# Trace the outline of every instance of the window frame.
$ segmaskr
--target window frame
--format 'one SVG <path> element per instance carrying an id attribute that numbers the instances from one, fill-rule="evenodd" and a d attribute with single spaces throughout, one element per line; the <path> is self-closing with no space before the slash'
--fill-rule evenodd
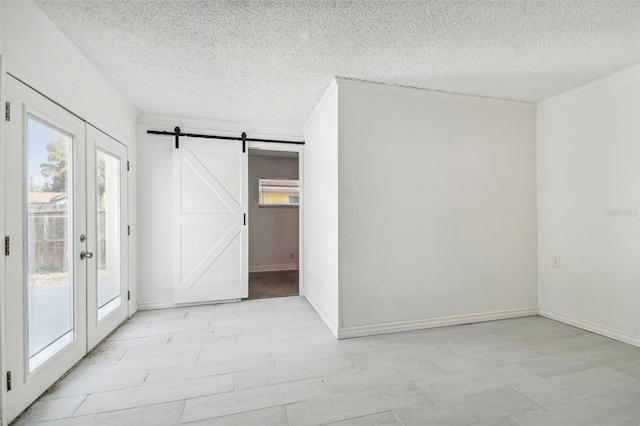
<path id="1" fill-rule="evenodd" d="M 300 180 L 292 178 L 284 177 L 258 177 L 258 208 L 298 208 L 300 205 Z M 298 199 L 298 203 L 281 203 L 267 204 L 263 203 L 263 183 L 262 182 L 267 180 L 284 181 L 288 181 L 297 182 L 297 185 L 291 185 L 291 187 L 295 187 L 297 190 Z M 265 187 L 270 185 L 264 185 Z"/>

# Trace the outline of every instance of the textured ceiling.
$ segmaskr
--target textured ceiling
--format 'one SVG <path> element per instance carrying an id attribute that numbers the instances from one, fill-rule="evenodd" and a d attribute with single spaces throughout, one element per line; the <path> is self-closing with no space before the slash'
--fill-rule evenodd
<path id="1" fill-rule="evenodd" d="M 640 1 L 585 1 L 319 1 L 100 1 L 37 1 L 38 5 L 141 113 L 300 128 L 332 77 L 336 76 L 497 98 L 536 102 L 640 63 Z"/>

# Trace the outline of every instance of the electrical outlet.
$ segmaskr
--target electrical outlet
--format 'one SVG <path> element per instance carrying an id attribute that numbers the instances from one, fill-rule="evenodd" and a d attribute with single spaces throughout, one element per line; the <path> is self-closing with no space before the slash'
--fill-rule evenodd
<path id="1" fill-rule="evenodd" d="M 561 266 L 561 257 L 559 256 L 552 256 L 552 267 L 555 268 L 560 268 Z"/>
<path id="2" fill-rule="evenodd" d="M 289 258 L 290 259 L 294 259 L 294 253 L 290 253 Z"/>

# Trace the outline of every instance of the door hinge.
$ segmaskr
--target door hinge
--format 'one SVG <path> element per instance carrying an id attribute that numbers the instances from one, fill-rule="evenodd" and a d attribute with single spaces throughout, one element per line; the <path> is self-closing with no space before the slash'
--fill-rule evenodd
<path id="1" fill-rule="evenodd" d="M 131 231 L 130 226 L 127 226 L 127 232 L 129 236 L 131 235 Z"/>
<path id="2" fill-rule="evenodd" d="M 127 300 L 130 301 L 131 299 L 130 291 L 127 291 Z"/>
<path id="3" fill-rule="evenodd" d="M 243 220 L 245 227 L 247 223 L 246 222 L 246 212 L 243 216 Z"/>
<path id="4" fill-rule="evenodd" d="M 5 238 L 5 256 L 11 255 L 10 254 L 10 238 L 11 237 L 7 236 Z"/>
<path id="5" fill-rule="evenodd" d="M 131 162 L 127 161 L 127 171 L 130 171 L 130 163 Z"/>
<path id="6" fill-rule="evenodd" d="M 12 389 L 12 384 L 11 371 L 7 371 L 7 376 L 6 374 L 7 382 L 7 391 L 11 391 Z"/>
<path id="7" fill-rule="evenodd" d="M 5 119 L 6 121 L 10 121 L 11 112 L 10 107 L 10 102 L 6 102 Z"/>

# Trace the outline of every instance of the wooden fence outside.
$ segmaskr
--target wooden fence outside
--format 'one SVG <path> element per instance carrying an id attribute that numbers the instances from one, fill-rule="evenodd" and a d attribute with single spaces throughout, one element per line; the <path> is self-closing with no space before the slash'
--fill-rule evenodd
<path id="1" fill-rule="evenodd" d="M 68 270 L 68 255 L 69 247 L 68 234 L 69 220 L 68 203 L 34 203 L 28 205 L 28 234 L 27 238 L 28 246 L 28 273 L 50 273 Z M 105 265 L 105 237 L 104 232 L 105 226 L 105 211 L 98 211 L 98 229 L 102 231 L 98 238 L 99 250 L 95 255 L 99 265 Z"/>

